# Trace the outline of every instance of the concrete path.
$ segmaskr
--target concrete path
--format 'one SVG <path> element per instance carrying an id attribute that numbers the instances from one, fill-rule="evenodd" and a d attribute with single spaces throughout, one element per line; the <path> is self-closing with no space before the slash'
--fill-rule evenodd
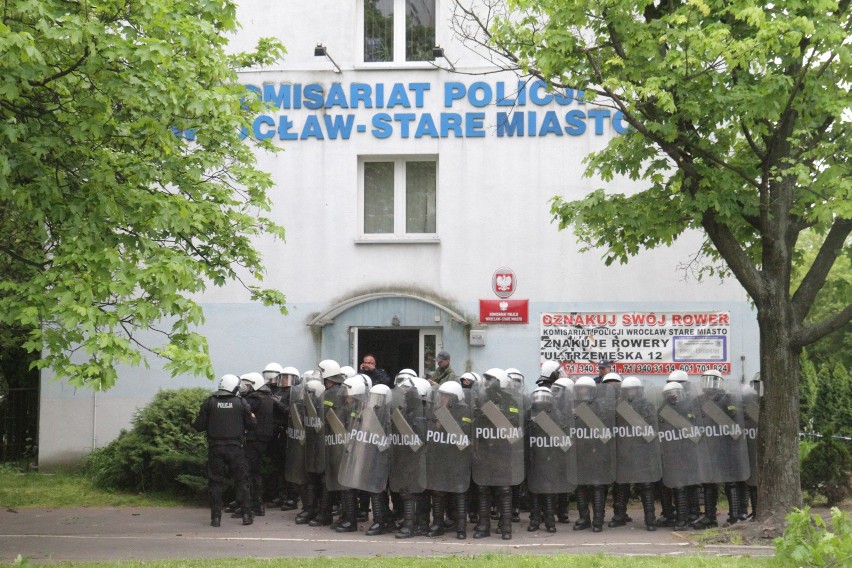
<path id="1" fill-rule="evenodd" d="M 667 528 L 648 533 L 641 525 L 610 529 L 605 527 L 603 532 L 571 531 L 571 524 L 557 524 L 558 533 L 526 532 L 526 519 L 513 525 L 513 540 L 504 542 L 499 535 L 479 540 L 472 540 L 472 524 L 468 528 L 468 540 L 456 540 L 454 532 L 435 539 L 423 537 L 397 541 L 392 534 L 369 538 L 362 533 L 368 526 L 363 522 L 358 533 L 338 534 L 327 528 L 313 528 L 293 523 L 295 512 L 270 511 L 250 526 L 242 526 L 240 520 L 224 516 L 221 528 L 209 527 L 209 510 L 197 508 L 64 508 L 60 509 L 25 509 L 0 511 L 0 564 L 10 563 L 19 554 L 33 561 L 94 561 L 222 558 L 265 558 L 290 557 L 475 555 L 483 553 L 528 554 L 572 553 L 601 553 L 625 555 L 683 555 L 687 554 L 771 556 L 774 549 L 764 546 L 697 546 Z M 641 511 L 629 512 L 634 519 L 641 519 Z"/>

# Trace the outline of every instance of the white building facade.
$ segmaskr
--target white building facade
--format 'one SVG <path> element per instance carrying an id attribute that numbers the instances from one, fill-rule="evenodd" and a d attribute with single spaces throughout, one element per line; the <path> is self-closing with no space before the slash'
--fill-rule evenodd
<path id="1" fill-rule="evenodd" d="M 259 154 L 259 166 L 274 176 L 272 217 L 287 228 L 286 242 L 266 238 L 257 242 L 269 271 L 264 283 L 287 294 L 289 315 L 249 302 L 244 289 L 234 286 L 211 290 L 201 298 L 207 319 L 204 328 L 217 375 L 261 370 L 270 360 L 306 370 L 325 357 L 352 364 L 368 351 L 391 373 L 408 366 L 425 375 L 433 370 L 436 351 L 448 350 L 455 371 L 517 367 L 533 382 L 542 359 L 559 358 L 571 374 L 591 374 L 599 358 L 615 359 L 620 371 L 659 381 L 676 365 L 696 374 L 712 366 L 737 381 L 758 371 L 757 321 L 744 291 L 734 280 L 698 282 L 686 269 L 701 243 L 701 234 L 688 234 L 670 248 L 645 252 L 625 266 L 604 266 L 601 251 L 582 253 L 570 230 L 560 232 L 551 219 L 549 200 L 556 195 L 575 200 L 598 188 L 629 194 L 642 188 L 626 179 L 605 182 L 582 177 L 584 156 L 603 147 L 627 126 L 615 111 L 578 102 L 575 92 L 549 93 L 542 84 L 495 70 L 453 36 L 451 0 L 243 0 L 239 8 L 243 31 L 231 43 L 234 50 L 250 49 L 258 37 L 273 36 L 285 43 L 289 55 L 276 67 L 239 74 L 243 84 L 273 106 L 256 119 L 251 136 L 271 139 L 285 151 Z M 211 385 L 207 380 L 189 377 L 171 378 L 160 369 L 122 369 L 116 388 L 100 393 L 73 388 L 42 373 L 39 458 L 42 468 L 74 461 L 112 440 L 159 389 Z M 445 58 L 434 59 L 433 47 L 441 45 Z"/>

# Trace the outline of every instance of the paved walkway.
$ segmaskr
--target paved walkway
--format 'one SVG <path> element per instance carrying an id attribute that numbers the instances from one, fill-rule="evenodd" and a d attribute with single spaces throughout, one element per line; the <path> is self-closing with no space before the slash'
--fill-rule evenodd
<path id="1" fill-rule="evenodd" d="M 0 511 L 0 564 L 10 563 L 19 554 L 33 561 L 93 561 L 252 557 L 261 558 L 289 557 L 474 555 L 483 553 L 532 554 L 565 553 L 600 553 L 634 555 L 680 555 L 689 554 L 767 556 L 774 554 L 772 548 L 764 546 L 697 546 L 668 528 L 649 533 L 640 525 L 610 529 L 605 527 L 603 532 L 572 531 L 570 524 L 558 524 L 558 533 L 526 532 L 526 519 L 513 525 L 513 540 L 504 542 L 499 535 L 479 540 L 472 540 L 472 524 L 468 529 L 468 540 L 456 540 L 454 532 L 435 539 L 423 537 L 397 541 L 392 534 L 369 538 L 362 533 L 368 525 L 361 523 L 359 533 L 338 534 L 327 528 L 313 528 L 293 523 L 295 512 L 270 511 L 250 526 L 243 526 L 239 520 L 226 515 L 219 529 L 209 527 L 209 510 L 197 508 L 64 508 L 60 509 L 25 509 Z M 641 519 L 641 511 L 630 511 L 633 519 Z"/>

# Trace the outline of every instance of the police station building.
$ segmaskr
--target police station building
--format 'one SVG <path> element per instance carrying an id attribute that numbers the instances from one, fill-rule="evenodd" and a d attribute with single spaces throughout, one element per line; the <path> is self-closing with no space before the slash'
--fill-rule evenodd
<path id="1" fill-rule="evenodd" d="M 733 279 L 698 281 L 689 267 L 703 239 L 699 233 L 687 234 L 672 247 L 643 253 L 626 265 L 604 266 L 601 250 L 582 253 L 570 230 L 560 232 L 550 217 L 550 198 L 578 199 L 598 188 L 629 194 L 642 187 L 623 178 L 607 182 L 583 178 L 583 159 L 627 128 L 618 111 L 578 101 L 578 91 L 548 92 L 543 83 L 500 72 L 456 38 L 451 28 L 453 4 L 450 0 L 240 0 L 241 33 L 231 41 L 233 51 L 249 50 L 259 37 L 274 36 L 286 44 L 288 55 L 273 67 L 239 73 L 241 82 L 273 107 L 255 119 L 250 136 L 274 141 L 284 152 L 258 152 L 259 166 L 274 177 L 272 217 L 287 229 L 286 242 L 266 238 L 257 242 L 269 271 L 263 284 L 286 293 L 289 315 L 250 302 L 240 286 L 211 289 L 201 298 L 207 319 L 203 328 L 217 375 L 258 371 L 272 361 L 304 371 L 326 357 L 353 365 L 368 352 L 391 374 L 407 366 L 425 375 L 434 370 L 436 352 L 448 350 L 454 371 L 517 367 L 532 385 L 542 360 L 559 358 L 571 375 L 595 374 L 598 360 L 613 359 L 619 372 L 660 381 L 676 366 L 694 375 L 715 367 L 737 382 L 758 372 L 758 328 L 745 292 Z M 70 462 L 113 440 L 159 389 L 213 385 L 197 377 L 171 378 L 152 361 L 152 368 L 122 368 L 118 384 L 108 392 L 75 389 L 42 373 L 39 458 L 41 466 Z"/>

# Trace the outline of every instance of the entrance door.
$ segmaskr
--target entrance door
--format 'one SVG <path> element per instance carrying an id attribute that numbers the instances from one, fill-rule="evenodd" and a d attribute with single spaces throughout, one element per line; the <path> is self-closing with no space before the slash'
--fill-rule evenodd
<path id="1" fill-rule="evenodd" d="M 413 369 L 421 376 L 426 376 L 434 372 L 434 360 L 436 352 L 441 349 L 441 328 L 434 329 L 402 328 L 354 328 L 352 333 L 353 345 L 352 353 L 356 355 L 353 365 L 357 369 L 364 356 L 371 353 L 376 357 L 377 367 L 385 369 L 392 379 L 403 368 Z"/>

